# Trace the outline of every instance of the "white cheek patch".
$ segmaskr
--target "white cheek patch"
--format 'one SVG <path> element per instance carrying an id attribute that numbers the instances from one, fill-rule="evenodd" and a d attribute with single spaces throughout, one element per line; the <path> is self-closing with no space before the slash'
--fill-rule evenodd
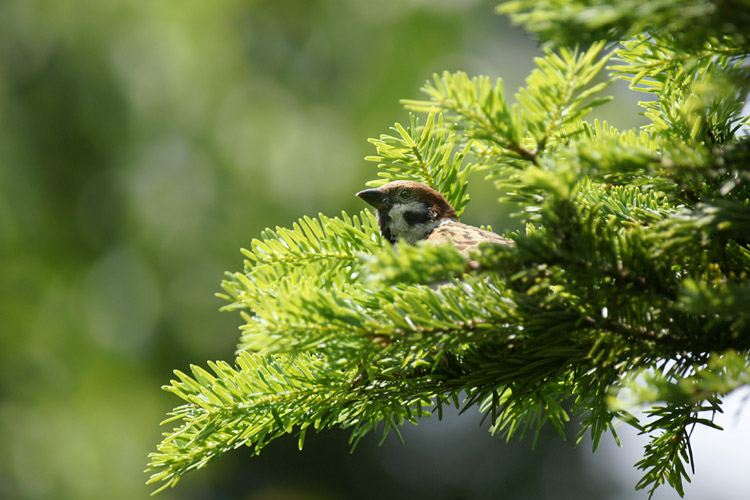
<path id="1" fill-rule="evenodd" d="M 395 239 L 405 239 L 409 244 L 413 244 L 435 228 L 440 223 L 437 221 L 430 221 L 411 225 L 406 222 L 405 214 L 409 212 L 417 212 L 424 211 L 424 205 L 418 201 L 412 201 L 412 202 L 394 205 L 390 210 L 388 214 L 389 218 L 388 228 Z"/>

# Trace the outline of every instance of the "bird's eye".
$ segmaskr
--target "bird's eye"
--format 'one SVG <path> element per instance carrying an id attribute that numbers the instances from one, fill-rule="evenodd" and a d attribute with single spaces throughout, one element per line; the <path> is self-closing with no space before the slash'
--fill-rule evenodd
<path id="1" fill-rule="evenodd" d="M 411 196 L 411 192 L 407 189 L 402 189 L 399 194 L 400 198 L 405 199 L 409 199 Z"/>

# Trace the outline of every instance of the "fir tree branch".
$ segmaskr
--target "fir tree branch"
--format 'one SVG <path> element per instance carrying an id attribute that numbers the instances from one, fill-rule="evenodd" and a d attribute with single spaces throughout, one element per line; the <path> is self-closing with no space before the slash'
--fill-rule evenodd
<path id="1" fill-rule="evenodd" d="M 436 109 L 452 118 L 456 127 L 466 133 L 468 138 L 478 142 L 485 148 L 498 148 L 500 152 L 518 158 L 535 162 L 535 153 L 524 146 L 523 141 L 521 117 L 517 108 L 511 108 L 505 98 L 502 80 L 498 79 L 494 87 L 488 77 L 477 77 L 470 79 L 465 73 L 459 72 L 455 74 L 444 72 L 442 76 L 434 75 L 434 84 L 429 82 L 423 87 L 422 91 L 431 97 L 430 101 L 401 100 L 407 109 L 417 112 L 432 112 Z M 468 128 L 462 127 L 462 123 L 473 124 Z"/>
<path id="2" fill-rule="evenodd" d="M 185 473 L 240 445 L 249 445 L 257 453 L 274 438 L 297 431 L 301 446 L 307 429 L 351 428 L 353 444 L 381 426 L 386 433 L 450 404 L 463 408 L 478 407 L 490 421 L 490 431 L 508 439 L 552 425 L 561 435 L 572 416 L 580 418 L 579 440 L 589 432 L 595 447 L 619 419 L 650 435 L 643 460 L 636 465 L 645 472 L 637 487 L 654 490 L 668 483 L 680 494 L 692 456 L 689 434 L 695 425 L 715 426 L 705 413 L 720 411 L 721 396 L 748 383 L 750 236 L 750 141 L 741 133 L 748 120 L 741 100 L 750 88 L 742 60 L 749 52 L 746 36 L 710 37 L 717 25 L 695 26 L 678 37 L 674 32 L 689 16 L 672 18 L 677 2 L 619 1 L 604 5 L 575 0 L 542 12 L 550 3 L 508 2 L 502 8 L 540 32 L 561 40 L 571 32 L 605 38 L 639 29 L 640 14 L 656 24 L 650 34 L 622 44 L 612 75 L 628 78 L 635 90 L 648 92 L 656 99 L 642 105 L 651 123 L 643 130 L 617 130 L 605 123 L 582 121 L 592 108 L 606 101 L 597 97 L 610 81 L 594 83 L 610 56 L 598 58 L 605 44 L 597 42 L 587 50 L 547 51 L 511 106 L 499 80 L 446 73 L 424 86 L 428 101 L 403 101 L 407 108 L 427 115 L 374 140 L 381 182 L 401 178 L 423 181 L 440 190 L 460 213 L 468 202 L 468 173 L 484 168 L 505 200 L 516 204 L 527 230 L 512 235 L 515 246 L 481 246 L 472 270 L 452 246 L 390 246 L 380 237 L 373 215 L 303 218 L 289 228 L 267 230 L 244 251 L 246 267 L 223 282 L 229 309 L 240 309 L 245 319 L 236 366 L 213 362 L 210 372 L 196 367 L 165 388 L 186 402 L 169 415 L 178 424 L 151 456 L 152 481 L 170 487 Z M 629 386 L 640 402 L 656 403 L 643 424 L 625 410 L 621 388 Z M 747 21 L 740 15 L 729 26 L 741 26 Z M 646 386 L 631 387 L 639 373 Z M 710 22 L 724 17 L 711 10 Z M 480 164 L 466 162 L 471 153 Z"/>
<path id="3" fill-rule="evenodd" d="M 736 96 L 745 96 L 750 90 L 750 81 L 746 77 L 746 69 L 740 66 L 744 53 L 729 41 L 723 44 L 717 41 L 707 41 L 702 49 L 687 52 L 676 49 L 672 41 L 662 36 L 648 37 L 642 35 L 633 40 L 623 42 L 623 49 L 618 50 L 618 58 L 623 64 L 609 67 L 623 78 L 631 82 L 631 89 L 658 95 L 659 99 L 640 103 L 653 123 L 647 129 L 663 135 L 667 134 L 685 141 L 697 140 L 712 144 L 725 144 L 733 141 L 736 133 L 747 121 L 742 115 L 742 102 L 737 100 Z"/>
<path id="4" fill-rule="evenodd" d="M 432 112 L 437 109 L 451 118 L 453 126 L 465 135 L 478 157 L 497 156 L 502 158 L 501 165 L 515 165 L 515 161 L 538 163 L 538 158 L 550 143 L 566 139 L 578 132 L 576 124 L 593 109 L 609 101 L 610 97 L 594 97 L 610 83 L 605 81 L 591 86 L 592 81 L 608 61 L 609 55 L 593 62 L 604 47 L 604 43 L 597 43 L 583 53 L 573 50 L 561 49 L 559 55 L 548 50 L 543 58 L 536 58 L 538 68 L 528 77 L 526 86 L 515 95 L 519 105 L 510 107 L 504 95 L 502 79 L 493 86 L 488 78 L 478 77 L 471 79 L 464 73 L 434 75 L 434 82 L 425 84 L 423 91 L 430 97 L 430 101 L 402 100 L 407 109 L 420 112 Z"/>
<path id="5" fill-rule="evenodd" d="M 509 15 L 514 24 L 523 24 L 528 30 L 537 34 L 544 40 L 559 46 L 590 43 L 601 40 L 621 41 L 646 32 L 652 35 L 661 34 L 672 37 L 675 45 L 684 48 L 700 47 L 706 40 L 733 37 L 747 47 L 747 35 L 750 31 L 750 15 L 742 2 L 730 2 L 694 0 L 662 0 L 658 1 L 642 0 L 615 0 L 604 3 L 594 0 L 513 0 L 504 2 L 497 8 L 497 12 Z"/>
<path id="6" fill-rule="evenodd" d="M 454 133 L 449 131 L 443 121 L 443 116 L 429 113 L 424 125 L 419 125 L 419 119 L 414 115 L 410 115 L 410 126 L 405 128 L 397 122 L 392 129 L 397 135 L 382 135 L 377 139 L 369 139 L 376 148 L 378 155 L 366 157 L 366 160 L 378 162 L 379 176 L 385 180 L 368 183 L 374 186 L 380 185 L 392 180 L 405 179 L 413 180 L 427 184 L 442 193 L 453 206 L 457 214 L 461 214 L 469 199 L 466 189 L 468 184 L 467 178 L 472 168 L 471 164 L 464 165 L 463 161 L 468 152 L 469 145 L 460 145 Z"/>
<path id="7" fill-rule="evenodd" d="M 544 58 L 536 58 L 537 67 L 526 80 L 526 87 L 520 89 L 516 97 L 523 111 L 524 127 L 533 138 L 536 145 L 536 154 L 542 154 L 548 143 L 566 139 L 576 132 L 575 125 L 594 108 L 610 101 L 611 97 L 593 97 L 607 87 L 611 80 L 592 85 L 592 81 L 606 64 L 610 55 L 595 60 L 604 47 L 604 43 L 597 43 L 581 54 L 578 50 L 561 49 L 558 54 L 547 50 Z"/>
<path id="8" fill-rule="evenodd" d="M 345 397 L 352 375 L 345 372 L 328 370 L 320 361 L 311 356 L 274 357 L 241 353 L 237 359 L 238 367 L 234 368 L 223 362 L 210 364 L 213 374 L 195 366 L 191 367 L 193 376 L 176 371 L 179 380 L 174 380 L 165 389 L 185 400 L 187 404 L 176 408 L 165 422 L 178 421 L 180 425 L 167 434 L 155 453 L 151 454 L 148 472 L 152 473 L 148 483 L 163 482 L 158 491 L 176 484 L 182 475 L 193 469 L 200 468 L 227 451 L 251 443 L 256 454 L 273 438 L 292 431 L 296 426 L 300 431 L 300 447 L 304 438 L 304 431 L 311 426 L 316 429 L 324 427 L 344 413 Z"/>

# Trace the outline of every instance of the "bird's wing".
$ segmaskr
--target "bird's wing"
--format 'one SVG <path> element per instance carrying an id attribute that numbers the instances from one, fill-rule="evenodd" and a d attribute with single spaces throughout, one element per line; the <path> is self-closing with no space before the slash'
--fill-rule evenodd
<path id="1" fill-rule="evenodd" d="M 471 250 L 476 249 L 479 244 L 483 242 L 487 242 L 505 245 L 514 245 L 513 241 L 489 231 L 455 221 L 448 221 L 437 226 L 429 235 L 426 239 L 431 242 L 438 243 L 443 243 L 450 242 L 458 249 L 461 254 L 468 258 Z"/>

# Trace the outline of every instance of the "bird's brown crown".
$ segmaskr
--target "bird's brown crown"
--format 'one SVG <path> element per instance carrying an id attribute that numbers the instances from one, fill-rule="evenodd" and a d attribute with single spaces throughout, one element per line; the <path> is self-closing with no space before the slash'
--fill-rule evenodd
<path id="1" fill-rule="evenodd" d="M 435 214 L 436 220 L 457 218 L 455 210 L 442 194 L 427 185 L 415 181 L 397 180 L 386 184 L 376 189 L 369 189 L 356 194 L 378 209 L 388 208 L 396 204 L 417 200 L 426 204 Z"/>
<path id="2" fill-rule="evenodd" d="M 418 182 L 405 180 L 391 182 L 381 187 L 381 189 L 392 196 L 401 196 L 403 190 L 411 191 L 412 195 L 418 200 L 428 205 L 435 214 L 437 220 L 450 219 L 457 219 L 456 213 L 453 207 L 444 197 L 444 196 L 434 189 L 424 184 Z"/>

